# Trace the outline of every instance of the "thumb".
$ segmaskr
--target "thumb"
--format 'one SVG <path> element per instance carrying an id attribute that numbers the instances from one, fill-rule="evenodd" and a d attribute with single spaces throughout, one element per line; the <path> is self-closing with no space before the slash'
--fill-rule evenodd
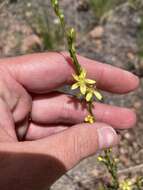
<path id="1" fill-rule="evenodd" d="M 115 131 L 112 127 L 106 124 L 102 123 L 97 123 L 92 125 L 86 124 L 80 124 L 73 127 L 60 133 L 43 140 L 41 140 L 42 142 L 36 148 L 40 147 L 40 151 L 43 151 L 49 155 L 50 155 L 56 158 L 64 165 L 67 170 L 71 169 L 74 166 L 81 160 L 87 157 L 96 153 L 96 151 L 100 150 L 114 146 L 118 144 L 119 140 L 118 136 Z"/>
<path id="2" fill-rule="evenodd" d="M 20 189 L 23 187 L 27 189 L 43 189 L 48 186 L 49 186 L 68 170 L 75 166 L 78 162 L 84 158 L 96 153 L 96 151 L 116 145 L 118 142 L 118 137 L 116 133 L 112 127 L 108 125 L 101 123 L 97 123 L 92 125 L 84 124 L 80 124 L 72 127 L 66 130 L 65 131 L 41 140 L 27 142 L 15 143 L 6 143 L 0 147 L 0 154 L 4 160 L 1 164 L 2 171 L 0 175 L 1 182 L 0 185 L 0 189 L 6 190 L 11 189 L 11 190 Z M 15 178 L 22 183 L 15 183 Z M 19 171 L 22 167 L 22 172 L 19 176 Z"/>

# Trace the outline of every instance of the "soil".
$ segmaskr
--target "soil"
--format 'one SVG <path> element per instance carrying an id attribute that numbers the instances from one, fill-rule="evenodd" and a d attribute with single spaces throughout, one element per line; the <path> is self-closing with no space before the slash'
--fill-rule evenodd
<path id="1" fill-rule="evenodd" d="M 122 174 L 121 177 L 128 176 L 133 176 L 134 179 L 138 174 L 142 175 L 143 167 L 136 168 L 135 170 L 133 166 L 137 166 L 143 163 L 143 97 L 142 99 L 143 91 L 143 60 L 140 59 L 138 55 L 137 35 L 139 26 L 141 22 L 140 11 L 132 7 L 126 2 L 116 8 L 105 15 L 100 22 L 96 18 L 94 13 L 88 1 L 82 0 L 78 1 L 74 0 L 61 0 L 61 4 L 64 9 L 67 20 L 68 23 L 76 28 L 78 32 L 78 40 L 77 47 L 79 53 L 90 58 L 128 70 L 134 73 L 140 77 L 140 88 L 134 92 L 127 95 L 122 95 L 122 96 L 105 93 L 106 98 L 106 102 L 112 105 L 125 106 L 132 108 L 137 112 L 138 117 L 138 121 L 135 128 L 131 130 L 122 132 L 121 143 L 114 151 L 120 161 L 119 168 Z M 31 51 L 33 45 L 37 47 L 36 51 L 42 51 L 42 40 L 36 31 L 35 33 L 35 14 L 44 14 L 44 17 L 48 18 L 49 24 L 56 20 L 50 6 L 49 0 L 26 0 L 24 1 L 16 1 L 18 3 L 6 4 L 0 8 L 0 56 L 2 57 L 13 56 L 26 53 Z M 97 155 L 90 158 L 86 159 L 56 182 L 51 188 L 51 190 L 89 190 L 96 189 L 99 179 L 101 180 L 106 179 L 105 168 L 97 162 Z M 131 172 L 126 172 L 126 169 L 132 167 Z M 63 48 L 61 45 L 57 48 Z"/>

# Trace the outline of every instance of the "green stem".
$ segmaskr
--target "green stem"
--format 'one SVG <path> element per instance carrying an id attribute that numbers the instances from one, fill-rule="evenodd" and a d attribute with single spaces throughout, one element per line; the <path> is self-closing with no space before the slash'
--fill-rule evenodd
<path id="1" fill-rule="evenodd" d="M 90 114 L 90 115 L 94 117 L 93 110 L 92 111 L 93 105 L 93 101 L 91 101 L 87 103 L 88 107 L 88 111 Z"/>
<path id="2" fill-rule="evenodd" d="M 63 14 L 61 10 L 60 9 L 58 0 L 51 0 L 51 3 L 55 12 L 55 13 L 59 19 L 61 25 L 67 41 L 69 52 L 72 59 L 73 63 L 75 67 L 76 73 L 79 75 L 81 71 L 81 67 L 78 61 L 76 54 L 75 41 L 75 32 L 73 28 L 67 30 L 66 28 L 65 19 Z"/>
<path id="3" fill-rule="evenodd" d="M 51 3 L 56 14 L 59 19 L 63 30 L 67 41 L 68 48 L 70 55 L 71 58 L 75 67 L 75 72 L 76 70 L 77 75 L 80 75 L 82 68 L 80 64 L 79 63 L 76 53 L 75 43 L 76 39 L 76 34 L 74 29 L 72 28 L 68 29 L 66 28 L 64 16 L 61 10 L 60 11 L 59 2 L 58 0 L 51 0 Z M 111 175 L 113 180 L 113 184 L 112 185 L 114 189 L 114 190 L 118 190 L 119 186 L 118 178 L 117 173 L 117 166 L 113 158 L 112 157 L 111 152 L 108 150 L 106 150 L 105 153 L 105 157 L 107 161 L 106 164 L 108 170 Z M 89 114 L 95 118 L 93 112 L 93 100 L 88 103 L 87 102 L 87 107 Z"/>
<path id="4" fill-rule="evenodd" d="M 81 67 L 79 63 L 75 52 L 70 48 L 69 49 L 70 55 L 74 64 L 77 75 L 79 75 L 81 71 Z"/>
<path id="5" fill-rule="evenodd" d="M 107 168 L 112 177 L 113 183 L 112 185 L 114 189 L 115 188 L 117 190 L 119 189 L 119 184 L 117 172 L 117 164 L 115 160 L 111 155 L 111 150 L 106 150 L 104 151 L 105 155 L 105 158 L 107 162 L 106 163 Z"/>

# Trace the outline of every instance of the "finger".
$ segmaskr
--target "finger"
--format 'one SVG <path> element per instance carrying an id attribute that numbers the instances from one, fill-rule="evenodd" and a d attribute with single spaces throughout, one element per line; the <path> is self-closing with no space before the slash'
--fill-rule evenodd
<path id="1" fill-rule="evenodd" d="M 44 125 L 40 124 L 42 125 L 38 124 L 40 125 L 33 123 L 30 124 L 25 137 L 25 140 L 35 140 L 47 137 L 63 131 L 69 128 L 69 126 L 61 125 Z"/>
<path id="2" fill-rule="evenodd" d="M 10 112 L 11 110 L 13 117 L 13 118 L 15 122 L 18 122 L 22 120 L 28 113 L 31 109 L 30 105 L 31 101 L 31 97 L 30 96 L 22 86 L 15 80 L 13 78 L 10 74 L 11 73 L 7 72 L 5 68 L 0 68 L 0 98 L 5 102 L 4 104 L 8 106 Z"/>
<path id="3" fill-rule="evenodd" d="M 61 95 L 53 94 L 51 95 L 43 96 L 35 98 L 33 101 L 31 116 L 32 120 L 37 123 L 41 123 L 45 124 L 52 123 L 56 123 L 75 124 L 83 122 L 85 117 L 88 115 L 87 109 L 85 103 L 82 103 L 78 100 L 70 96 L 66 95 Z M 94 103 L 94 105 L 93 112 L 96 118 L 96 121 L 101 122 L 103 122 L 113 126 L 114 128 L 123 129 L 129 128 L 134 126 L 136 122 L 136 114 L 131 110 L 126 108 L 122 108 L 99 103 Z"/>
<path id="4" fill-rule="evenodd" d="M 17 175 L 18 180 L 23 182 L 26 189 L 46 189 L 47 185 L 50 187 L 55 180 L 56 180 L 68 170 L 75 166 L 77 164 L 84 158 L 96 153 L 96 151 L 116 145 L 118 142 L 118 137 L 116 133 L 111 126 L 99 123 L 91 126 L 87 125 L 78 125 L 62 132 L 44 139 L 32 142 L 12 143 L 6 143 L 0 147 L 0 151 L 6 163 L 10 163 L 12 167 L 8 173 L 7 171 L 7 167 L 2 167 L 2 173 L 7 173 L 7 180 L 1 174 L 2 182 L 0 183 L 0 187 L 7 187 L 7 182 L 9 180 L 8 187 L 13 190 L 21 188 L 21 183 L 13 183 L 13 173 Z M 19 169 L 22 165 L 24 166 L 21 175 L 19 175 Z"/>
<path id="5" fill-rule="evenodd" d="M 8 105 L 4 102 L 4 100 L 0 98 L 0 113 L 1 119 L 0 119 L 1 135 L 2 133 L 2 132 L 6 134 L 3 136 L 7 137 L 5 138 L 7 141 L 9 136 L 9 141 L 17 141 L 17 136 L 16 138 L 14 123 L 13 118 Z M 0 138 L 0 141 L 4 141 L 3 137 L 1 140 Z"/>
<path id="6" fill-rule="evenodd" d="M 79 63 L 81 63 L 82 67 L 86 69 L 87 71 L 88 76 L 92 79 L 97 81 L 97 87 L 103 90 L 110 91 L 108 92 L 120 93 L 120 94 L 129 92 L 133 90 L 139 86 L 139 81 L 138 77 L 129 72 L 119 68 L 106 64 L 96 61 L 80 56 L 78 56 Z M 69 57 L 68 53 L 64 52 L 62 52 L 62 54 L 68 62 L 72 64 L 72 62 L 70 58 Z"/>
<path id="7" fill-rule="evenodd" d="M 95 123 L 97 124 L 89 125 L 85 124 L 81 124 L 74 126 L 69 129 L 65 130 L 65 131 L 41 140 L 36 141 L 27 143 L 27 142 L 23 143 L 19 143 L 14 146 L 17 146 L 15 152 L 17 152 L 23 150 L 23 154 L 25 151 L 29 153 L 42 155 L 42 154 L 53 157 L 54 158 L 58 160 L 64 165 L 67 170 L 70 169 L 81 160 L 84 158 L 96 153 L 98 150 L 102 150 L 102 149 L 117 145 L 119 141 L 118 135 L 116 133 L 114 129 L 110 126 L 103 123 Z M 5 145 L 5 147 L 4 151 L 8 151 L 6 150 L 10 147 Z"/>
<path id="8" fill-rule="evenodd" d="M 57 158 L 59 160 L 64 164 L 67 169 L 69 169 L 79 162 L 82 159 L 93 154 L 98 150 L 102 150 L 102 149 L 117 145 L 117 144 L 119 140 L 117 135 L 113 128 L 108 125 L 101 123 L 97 123 L 93 125 L 82 124 L 78 125 L 77 125 L 65 131 L 49 137 L 39 141 L 35 142 L 37 146 L 38 151 L 41 151 L 41 153 L 47 154 Z M 48 149 L 46 148 L 49 147 Z"/>
<path id="9" fill-rule="evenodd" d="M 29 91 L 38 93 L 47 92 L 52 90 L 64 84 L 68 84 L 73 82 L 72 75 L 75 71 L 70 59 L 67 53 L 62 53 L 62 55 L 59 53 L 44 53 L 40 54 L 36 54 L 24 56 L 13 58 L 3 59 L 0 61 L 0 65 L 8 68 L 11 73 L 16 79 L 19 82 L 26 87 Z M 99 88 L 112 92 L 121 93 L 125 93 L 133 90 L 137 87 L 139 83 L 139 79 L 134 75 L 128 72 L 112 66 L 95 61 L 79 56 L 78 55 L 78 59 L 81 65 L 87 70 L 88 76 L 93 79 L 97 80 L 97 84 Z"/>

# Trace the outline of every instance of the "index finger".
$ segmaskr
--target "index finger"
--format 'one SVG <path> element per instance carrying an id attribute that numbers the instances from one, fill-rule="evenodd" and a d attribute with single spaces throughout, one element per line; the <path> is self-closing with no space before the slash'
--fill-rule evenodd
<path id="1" fill-rule="evenodd" d="M 0 64 L 8 68 L 11 73 L 16 79 L 19 82 L 26 88 L 30 91 L 38 93 L 47 92 L 59 87 L 65 84 L 69 84 L 73 82 L 72 74 L 75 72 L 72 61 L 67 53 L 41 53 L 37 54 L 27 55 L 13 58 L 1 59 Z M 88 78 L 95 79 L 97 83 L 98 88 L 111 92 L 118 93 L 126 93 L 131 91 L 138 87 L 139 81 L 138 77 L 128 72 L 118 68 L 105 64 L 80 56 L 78 56 L 79 63 L 84 67 L 87 71 Z"/>

